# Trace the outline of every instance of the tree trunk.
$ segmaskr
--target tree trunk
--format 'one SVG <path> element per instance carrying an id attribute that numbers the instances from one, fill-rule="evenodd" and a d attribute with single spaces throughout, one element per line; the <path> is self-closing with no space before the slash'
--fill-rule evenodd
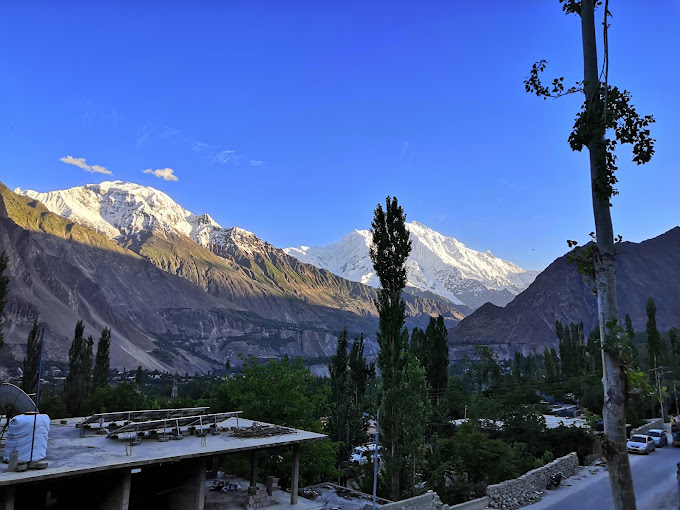
<path id="1" fill-rule="evenodd" d="M 605 450 L 615 510 L 636 510 L 636 504 L 632 478 L 626 444 L 625 395 L 627 378 L 626 363 L 618 341 L 618 331 L 612 327 L 618 322 L 616 287 L 614 238 L 610 210 L 610 199 L 603 186 L 607 179 L 604 140 L 604 127 L 596 130 L 587 145 L 590 155 L 592 197 L 597 247 L 594 258 L 595 284 L 597 295 L 599 326 L 602 343 L 604 399 L 603 414 L 605 441 Z M 594 113 L 603 112 L 600 98 L 593 0 L 581 0 L 581 14 L 585 91 L 587 110 Z M 598 118 L 593 115 L 589 118 L 589 122 L 597 122 Z"/>

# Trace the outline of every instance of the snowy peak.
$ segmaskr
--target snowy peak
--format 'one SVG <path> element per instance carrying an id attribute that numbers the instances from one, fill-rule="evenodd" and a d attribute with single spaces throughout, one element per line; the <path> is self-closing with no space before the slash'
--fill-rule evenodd
<path id="1" fill-rule="evenodd" d="M 502 306 L 506 304 L 533 281 L 538 272 L 525 270 L 510 262 L 494 257 L 490 251 L 482 253 L 468 248 L 454 238 L 445 236 L 421 223 L 415 221 L 406 224 L 412 241 L 412 252 L 407 262 L 408 285 L 424 291 L 430 291 L 445 297 L 457 304 L 463 304 L 476 308 L 489 301 Z M 369 254 L 372 234 L 367 230 L 354 230 L 339 242 L 325 247 L 311 247 L 287 248 L 285 252 L 303 261 L 326 269 L 345 278 L 377 287 L 379 283 L 373 269 Z"/>
<path id="2" fill-rule="evenodd" d="M 174 233 L 184 235 L 205 248 L 215 245 L 226 248 L 239 248 L 250 254 L 263 243 L 252 233 L 239 228 L 224 229 L 208 214 L 196 215 L 183 208 L 164 193 L 156 189 L 122 181 L 107 181 L 99 184 L 92 184 L 63 190 L 41 193 L 17 188 L 14 192 L 40 201 L 51 211 L 62 216 L 95 229 L 112 239 L 120 239 L 148 231 L 155 231 L 163 235 Z"/>

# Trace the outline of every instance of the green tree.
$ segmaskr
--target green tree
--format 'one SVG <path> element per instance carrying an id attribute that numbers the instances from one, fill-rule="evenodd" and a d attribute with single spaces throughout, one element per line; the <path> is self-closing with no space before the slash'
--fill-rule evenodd
<path id="1" fill-rule="evenodd" d="M 387 196 L 385 211 L 379 203 L 374 212 L 374 218 L 372 222 L 372 244 L 370 248 L 370 256 L 380 283 L 376 305 L 379 315 L 379 331 L 377 335 L 379 347 L 377 362 L 382 379 L 380 388 L 381 406 L 381 429 L 385 442 L 385 464 L 390 482 L 391 499 L 396 500 L 400 498 L 400 474 L 404 466 L 404 459 L 400 454 L 400 443 L 404 434 L 403 427 L 415 417 L 403 415 L 400 408 L 402 401 L 404 385 L 405 350 L 408 339 L 408 332 L 404 326 L 406 315 L 402 293 L 407 281 L 405 264 L 411 249 L 411 243 L 405 223 L 405 215 L 396 198 Z"/>
<path id="2" fill-rule="evenodd" d="M 448 335 L 443 316 L 439 315 L 436 319 L 431 317 L 426 331 L 427 343 L 429 354 L 427 357 L 428 364 L 424 365 L 426 370 L 427 381 L 431 389 L 433 397 L 433 401 L 436 405 L 440 404 L 446 389 L 448 380 L 449 355 L 448 344 Z"/>
<path id="3" fill-rule="evenodd" d="M 41 344 L 39 333 L 40 325 L 37 317 L 36 317 L 32 328 L 28 335 L 26 356 L 23 361 L 22 387 L 25 392 L 31 394 L 36 392 L 38 382 Z"/>
<path id="4" fill-rule="evenodd" d="M 514 361 L 512 365 L 512 374 L 516 384 L 520 384 L 522 377 L 522 355 L 519 351 L 515 351 L 514 356 Z"/>
<path id="5" fill-rule="evenodd" d="M 0 256 L 0 349 L 4 344 L 4 336 L 1 328 L 3 321 L 3 314 L 6 303 L 6 299 L 9 292 L 9 277 L 5 273 L 8 263 L 8 257 L 4 251 Z"/>
<path id="6" fill-rule="evenodd" d="M 650 137 L 649 125 L 654 122 L 653 116 L 639 116 L 631 102 L 631 94 L 608 84 L 609 59 L 607 34 L 609 25 L 607 18 L 610 14 L 606 0 L 603 11 L 603 36 L 604 58 L 601 67 L 598 61 L 594 11 L 597 0 L 559 0 L 565 13 L 578 15 L 580 19 L 584 72 L 583 81 L 565 90 L 562 78 L 555 78 L 550 87 L 542 84 L 539 75 L 545 68 L 545 60 L 535 63 L 530 76 L 525 82 L 526 90 L 544 98 L 579 92 L 584 94 L 585 100 L 575 122 L 574 129 L 568 139 L 572 150 L 581 151 L 585 146 L 589 153 L 591 192 L 595 225 L 594 243 L 580 249 L 575 242 L 568 243 L 576 248 L 572 256 L 582 273 L 594 282 L 597 295 L 599 325 L 603 348 L 603 374 L 605 401 L 603 415 L 605 438 L 608 446 L 605 450 L 615 510 L 634 509 L 636 505 L 627 447 L 625 396 L 627 381 L 627 370 L 620 369 L 627 364 L 625 342 L 620 337 L 617 305 L 615 263 L 615 242 L 610 209 L 612 197 L 616 194 L 616 156 L 613 151 L 618 143 L 632 144 L 633 162 L 640 164 L 648 162 L 654 153 L 654 140 Z M 603 70 L 601 82 L 599 69 Z"/>
<path id="7" fill-rule="evenodd" d="M 499 362 L 498 355 L 489 346 L 479 345 L 474 348 L 476 359 L 472 363 L 471 369 L 477 386 L 477 391 L 481 392 L 484 386 L 496 384 L 499 380 L 501 373 L 501 368 Z"/>
<path id="8" fill-rule="evenodd" d="M 249 357 L 245 362 L 239 375 L 225 383 L 232 409 L 240 409 L 247 418 L 317 432 L 322 432 L 320 416 L 328 416 L 327 393 L 323 387 L 316 384 L 310 372 L 299 358 L 292 361 L 287 357 L 279 361 L 271 361 L 262 366 L 255 357 Z M 337 454 L 337 445 L 328 440 L 302 445 L 300 461 L 300 479 L 303 486 L 338 477 L 341 473 L 335 466 Z M 290 473 L 291 461 L 291 451 L 287 448 L 283 450 L 268 451 L 261 453 L 261 471 L 284 477 Z"/>
<path id="9" fill-rule="evenodd" d="M 138 388 L 132 383 L 125 382 L 114 386 L 102 386 L 94 389 L 92 395 L 88 397 L 83 405 L 85 409 L 88 413 L 97 413 L 148 409 L 152 406 L 149 401 L 143 394 L 139 392 Z"/>
<path id="10" fill-rule="evenodd" d="M 90 393 L 92 364 L 92 349 L 93 341 L 91 335 L 87 340 L 83 337 L 84 327 L 82 320 L 76 324 L 74 339 L 69 350 L 69 371 L 66 378 L 64 396 L 64 403 L 69 414 L 74 415 L 80 410 L 83 403 Z"/>
<path id="11" fill-rule="evenodd" d="M 680 359 L 680 346 L 678 342 L 677 328 L 674 327 L 669 329 L 668 335 L 671 352 L 671 361 L 674 368 L 678 368 L 678 362 Z"/>
<path id="12" fill-rule="evenodd" d="M 626 313 L 624 322 L 625 324 L 625 332 L 626 344 L 629 351 L 630 363 L 631 366 L 635 367 L 639 366 L 639 355 L 637 349 L 634 344 L 635 331 L 633 327 L 631 317 Z"/>
<path id="13" fill-rule="evenodd" d="M 108 381 L 110 368 L 110 358 L 111 330 L 108 328 L 104 328 L 98 342 L 92 381 L 93 389 L 104 387 L 108 385 Z"/>
<path id="14" fill-rule="evenodd" d="M 142 382 L 142 380 L 143 372 L 141 364 L 137 369 L 136 371 L 135 378 L 135 383 L 139 386 Z"/>
<path id="15" fill-rule="evenodd" d="M 424 367 L 428 366 L 427 351 L 427 345 L 428 339 L 425 331 L 417 327 L 414 327 L 411 332 L 411 340 L 408 348 L 409 352 L 419 360 Z"/>
<path id="16" fill-rule="evenodd" d="M 555 379 L 557 373 L 555 364 L 551 355 L 550 349 L 546 346 L 544 349 L 544 355 L 546 374 L 546 378 L 550 380 Z"/>
<path id="17" fill-rule="evenodd" d="M 646 326 L 648 363 L 649 367 L 656 369 L 661 362 L 664 345 L 657 327 L 656 318 L 656 313 L 657 309 L 653 300 L 650 296 L 646 304 L 646 311 L 648 319 Z"/>
<path id="18" fill-rule="evenodd" d="M 375 366 L 374 362 L 368 363 L 364 355 L 364 337 L 362 332 L 359 336 L 354 338 L 348 359 L 350 379 L 352 384 L 352 391 L 355 404 L 360 411 L 364 412 L 364 399 L 366 394 L 368 382 L 375 378 Z"/>
<path id="19" fill-rule="evenodd" d="M 331 356 L 328 367 L 330 376 L 330 412 L 328 425 L 330 432 L 329 436 L 332 441 L 338 442 L 338 455 L 336 465 L 340 464 L 348 459 L 350 453 L 354 447 L 353 441 L 352 426 L 356 426 L 355 420 L 357 412 L 349 370 L 348 344 L 348 332 L 346 326 L 338 337 L 337 347 L 335 355 Z"/>
<path id="20" fill-rule="evenodd" d="M 401 427 L 402 431 L 399 448 L 399 455 L 403 463 L 403 468 L 400 472 L 400 485 L 402 489 L 402 496 L 411 497 L 415 495 L 416 486 L 419 481 L 417 477 L 423 456 L 422 451 L 424 440 L 424 433 L 430 413 L 430 404 L 427 396 L 428 386 L 426 379 L 425 370 L 417 358 L 407 352 L 404 356 L 404 370 L 402 392 L 399 409 L 403 417 Z"/>

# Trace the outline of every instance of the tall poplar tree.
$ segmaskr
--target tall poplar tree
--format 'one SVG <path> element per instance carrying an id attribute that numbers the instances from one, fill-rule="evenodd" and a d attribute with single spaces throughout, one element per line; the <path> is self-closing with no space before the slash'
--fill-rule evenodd
<path id="1" fill-rule="evenodd" d="M 624 322 L 625 324 L 625 332 L 626 344 L 630 354 L 630 365 L 634 367 L 639 366 L 639 357 L 637 349 L 634 344 L 635 331 L 629 314 L 626 314 Z"/>
<path id="2" fill-rule="evenodd" d="M 336 352 L 330 359 L 328 366 L 330 377 L 331 392 L 330 396 L 331 410 L 329 418 L 330 440 L 339 443 L 336 466 L 347 459 L 354 446 L 351 439 L 352 437 L 351 424 L 354 413 L 355 401 L 352 394 L 352 384 L 348 367 L 349 363 L 348 352 L 349 345 L 347 328 L 345 327 L 338 337 Z"/>
<path id="3" fill-rule="evenodd" d="M 352 385 L 352 392 L 355 404 L 359 410 L 363 415 L 364 407 L 364 398 L 366 393 L 368 381 L 375 379 L 375 362 L 368 363 L 364 355 L 364 335 L 362 333 L 354 339 L 349 355 L 348 361 L 350 378 Z"/>
<path id="4" fill-rule="evenodd" d="M 648 367 L 656 369 L 660 365 L 664 345 L 657 327 L 656 318 L 656 313 L 657 309 L 654 300 L 650 297 L 646 304 L 646 311 L 648 319 L 646 325 L 647 343 L 648 363 Z"/>
<path id="5" fill-rule="evenodd" d="M 3 321 L 3 314 L 6 303 L 6 298 L 9 292 L 9 277 L 5 273 L 8 263 L 8 257 L 4 251 L 0 256 L 0 347 L 4 346 L 4 336 L 1 328 Z"/>
<path id="6" fill-rule="evenodd" d="M 425 366 L 427 381 L 431 388 L 433 397 L 432 400 L 434 404 L 439 405 L 442 399 L 446 389 L 448 381 L 449 352 L 448 347 L 448 335 L 443 316 L 439 315 L 436 319 L 431 316 L 426 332 L 429 353 L 428 357 L 428 364 Z"/>
<path id="7" fill-rule="evenodd" d="M 23 362 L 22 387 L 26 393 L 36 393 L 39 371 L 39 366 L 41 346 L 41 342 L 39 336 L 39 322 L 36 316 L 32 329 L 28 334 L 26 356 Z"/>
<path id="8" fill-rule="evenodd" d="M 91 384 L 92 360 L 92 352 L 93 340 L 91 336 L 87 339 L 83 338 L 84 328 L 82 320 L 77 323 L 75 330 L 74 338 L 69 349 L 69 371 L 65 380 L 64 403 L 67 410 L 72 416 L 79 410 L 84 400 L 89 396 Z"/>
<path id="9" fill-rule="evenodd" d="M 680 346 L 678 342 L 677 328 L 674 327 L 669 329 L 668 335 L 671 352 L 671 361 L 674 368 L 678 368 L 678 363 L 680 356 Z"/>
<path id="10" fill-rule="evenodd" d="M 526 91 L 545 98 L 583 92 L 585 99 L 568 140 L 572 150 L 581 151 L 584 147 L 588 148 L 593 212 L 595 226 L 594 243 L 580 249 L 573 240 L 568 243 L 577 248 L 571 258 L 577 263 L 580 272 L 592 280 L 597 297 L 599 326 L 602 343 L 604 402 L 603 413 L 605 451 L 615 510 L 631 510 L 636 508 L 635 496 L 626 444 L 627 440 L 626 425 L 627 351 L 624 338 L 621 338 L 617 304 L 615 264 L 615 240 L 610 210 L 612 197 L 617 194 L 616 157 L 614 150 L 619 143 L 632 145 L 633 160 L 637 165 L 649 162 L 654 152 L 654 139 L 650 137 L 649 125 L 655 121 L 652 116 L 639 116 L 631 102 L 631 94 L 608 83 L 609 59 L 608 32 L 609 0 L 604 0 L 603 17 L 603 40 L 604 58 L 601 65 L 598 61 L 595 16 L 595 6 L 603 3 L 598 0 L 559 0 L 565 14 L 577 14 L 580 18 L 584 73 L 583 80 L 566 90 L 562 78 L 555 78 L 549 86 L 542 84 L 539 75 L 545 68 L 546 62 L 542 60 L 534 64 L 529 77 L 525 82 Z"/>
<path id="11" fill-rule="evenodd" d="M 396 500 L 400 499 L 400 472 L 407 466 L 400 450 L 400 444 L 404 435 L 404 428 L 412 417 L 406 415 L 400 407 L 404 395 L 406 351 L 408 340 L 408 331 L 404 326 L 406 317 L 405 304 L 402 298 L 402 293 L 407 281 L 405 264 L 410 253 L 412 245 L 405 223 L 405 215 L 397 200 L 387 196 L 385 210 L 379 203 L 375 209 L 372 224 L 372 244 L 370 248 L 370 256 L 380 283 L 376 305 L 379 315 L 379 323 L 377 364 L 381 374 L 380 399 L 381 418 L 380 422 L 381 434 L 385 442 L 385 464 L 390 482 L 391 499 Z"/>
<path id="12" fill-rule="evenodd" d="M 108 381 L 110 369 L 110 357 L 111 331 L 108 327 L 103 329 L 99 341 L 98 341 L 92 380 L 92 388 L 95 389 L 100 387 L 104 387 L 108 385 Z"/>

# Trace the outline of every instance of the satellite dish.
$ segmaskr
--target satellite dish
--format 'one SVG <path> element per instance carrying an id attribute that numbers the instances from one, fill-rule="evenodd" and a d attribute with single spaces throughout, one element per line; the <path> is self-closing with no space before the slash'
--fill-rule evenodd
<path id="1" fill-rule="evenodd" d="M 2 383 L 0 386 L 0 410 L 3 411 L 9 408 L 13 410 L 15 414 L 22 414 L 28 412 L 33 412 L 37 411 L 37 407 L 33 401 L 21 388 L 9 383 Z"/>

